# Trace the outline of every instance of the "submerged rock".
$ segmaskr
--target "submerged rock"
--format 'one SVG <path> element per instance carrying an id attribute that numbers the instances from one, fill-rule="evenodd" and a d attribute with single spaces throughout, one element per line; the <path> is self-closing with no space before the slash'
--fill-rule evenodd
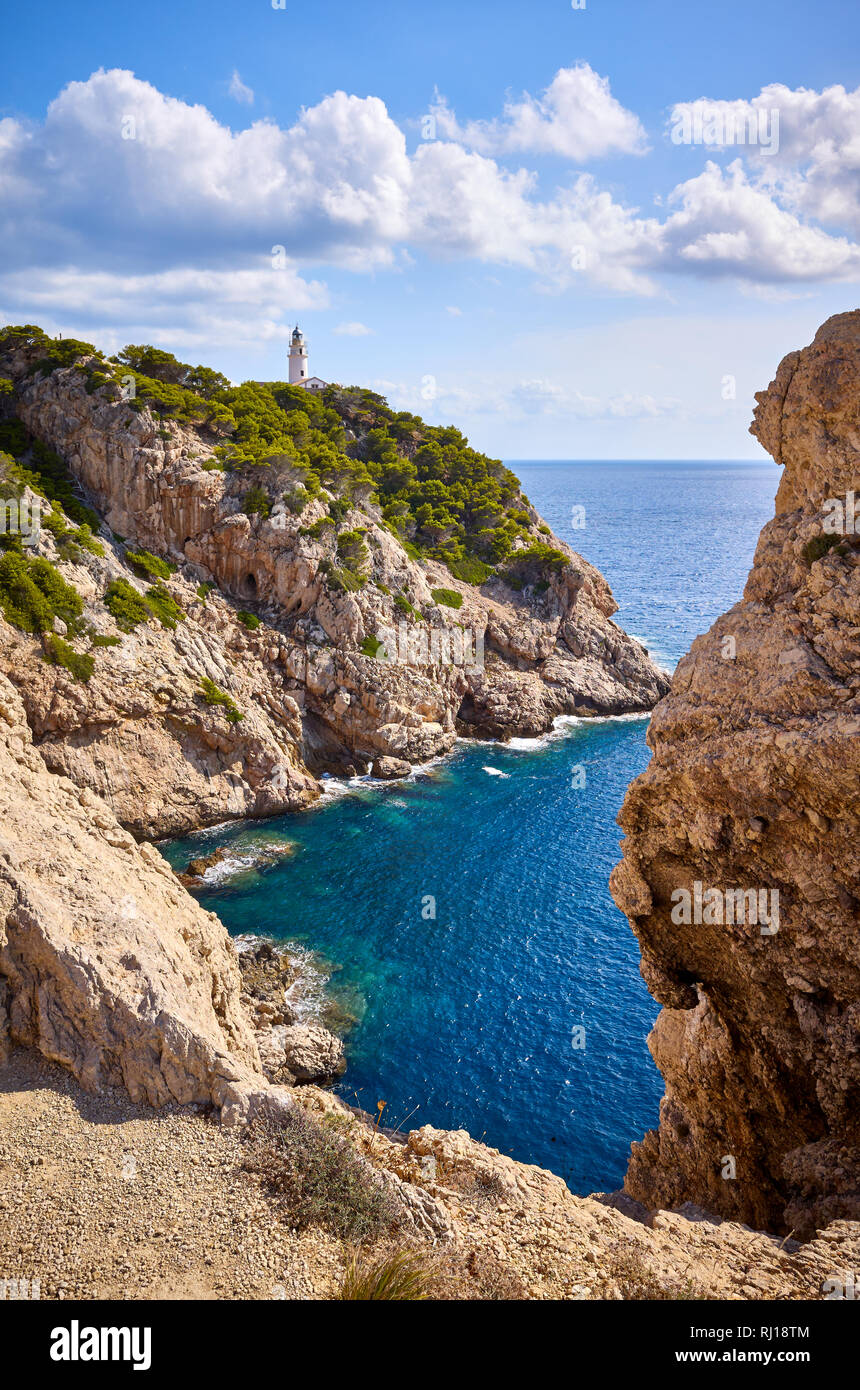
<path id="1" fill-rule="evenodd" d="M 221 847 L 207 855 L 198 857 L 190 860 L 184 873 L 178 874 L 179 881 L 186 887 L 198 887 L 202 885 L 206 871 L 218 864 L 226 857 L 227 852 L 225 848 Z"/>

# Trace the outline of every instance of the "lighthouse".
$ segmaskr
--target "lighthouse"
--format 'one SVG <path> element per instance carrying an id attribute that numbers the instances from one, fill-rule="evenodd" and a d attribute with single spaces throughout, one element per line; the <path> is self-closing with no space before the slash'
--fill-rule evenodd
<path id="1" fill-rule="evenodd" d="M 289 384 L 295 385 L 312 392 L 321 391 L 329 384 L 320 377 L 308 377 L 308 354 L 306 342 L 297 324 L 291 336 L 289 355 Z"/>
<path id="2" fill-rule="evenodd" d="M 292 335 L 289 353 L 289 380 L 290 384 L 304 385 L 308 378 L 308 357 L 307 346 L 297 324 Z"/>

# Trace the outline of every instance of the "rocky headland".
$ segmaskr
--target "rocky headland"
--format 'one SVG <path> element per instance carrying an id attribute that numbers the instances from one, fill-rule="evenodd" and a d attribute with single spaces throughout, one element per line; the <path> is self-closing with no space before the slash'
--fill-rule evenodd
<path id="1" fill-rule="evenodd" d="M 33 467 L 33 442 L 59 456 L 74 485 L 102 520 L 97 554 L 43 528 L 38 549 L 84 599 L 82 618 L 100 645 L 87 682 L 43 660 L 43 640 L 0 621 L 0 666 L 21 691 L 31 729 L 47 765 L 107 800 L 125 826 L 139 837 L 169 836 L 234 817 L 273 815 L 306 806 L 318 796 L 321 772 L 395 774 L 451 749 L 459 733 L 496 738 L 544 732 L 558 715 L 648 711 L 668 688 L 668 678 L 611 619 L 617 607 L 604 577 L 551 533 L 499 464 L 491 481 L 502 494 L 479 519 L 504 520 L 485 544 L 508 551 L 503 565 L 471 560 L 474 583 L 460 580 L 437 558 L 442 524 L 426 520 L 423 553 L 386 518 L 366 472 L 385 405 L 336 396 L 323 424 L 338 439 L 339 453 L 326 436 L 313 447 L 331 446 L 317 474 L 290 456 L 225 468 L 223 438 L 214 427 L 187 423 L 137 396 L 135 410 L 122 396 L 124 373 L 84 349 L 67 367 L 45 358 L 45 339 L 19 329 L 0 341 L 0 373 L 11 387 L 3 398 L 7 417 L 25 427 L 16 452 L 19 473 Z M 166 619 L 118 623 L 103 598 L 118 582 L 143 596 L 154 586 L 174 603 Z M 404 466 L 423 448 L 421 421 L 399 441 Z M 288 422 L 300 413 L 285 387 Z M 472 454 L 457 445 L 468 469 Z"/>

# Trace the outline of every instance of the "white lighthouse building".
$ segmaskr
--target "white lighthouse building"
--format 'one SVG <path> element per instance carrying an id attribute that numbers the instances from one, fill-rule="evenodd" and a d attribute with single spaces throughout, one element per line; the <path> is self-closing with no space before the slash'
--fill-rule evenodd
<path id="1" fill-rule="evenodd" d="M 316 391 L 323 389 L 328 383 L 316 376 L 308 377 L 308 352 L 305 340 L 297 324 L 291 338 L 289 353 L 289 383 L 309 390 Z"/>

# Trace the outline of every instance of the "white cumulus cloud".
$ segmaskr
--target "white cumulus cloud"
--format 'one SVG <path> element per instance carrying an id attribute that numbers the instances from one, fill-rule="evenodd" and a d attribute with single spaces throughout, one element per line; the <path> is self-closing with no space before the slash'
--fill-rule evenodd
<path id="1" fill-rule="evenodd" d="M 509 103 L 501 120 L 459 127 L 442 103 L 436 108 L 443 139 L 421 141 L 413 154 L 381 99 L 336 92 L 303 111 L 288 129 L 262 119 L 235 133 L 204 108 L 169 96 L 125 70 L 99 71 L 65 87 L 49 106 L 43 123 L 0 120 L 0 230 L 6 249 L 0 277 L 0 303 L 11 317 L 55 314 L 64 330 L 130 321 L 179 336 L 248 341 L 278 334 L 296 313 L 328 305 L 326 285 L 301 273 L 303 267 L 404 271 L 418 255 L 520 268 L 549 293 L 586 283 L 616 292 L 654 296 L 667 272 L 707 278 L 727 274 L 748 285 L 797 284 L 844 280 L 860 276 L 860 250 L 844 231 L 855 219 L 858 195 L 857 95 L 836 87 L 820 94 L 767 87 L 756 101 L 777 101 L 782 113 L 779 151 L 769 158 L 754 149 L 724 170 L 713 162 L 675 189 L 657 215 L 644 216 L 581 171 L 544 190 L 534 170 L 504 164 L 506 154 L 554 153 L 577 159 L 645 148 L 639 122 L 615 101 L 604 78 L 584 65 L 560 71 L 542 96 Z M 835 236 L 819 224 L 836 223 Z"/>
<path id="2" fill-rule="evenodd" d="M 472 121 L 461 126 L 443 98 L 438 98 L 432 110 L 438 132 L 444 137 L 485 154 L 525 153 L 558 155 L 579 162 L 617 153 L 642 154 L 648 149 L 645 132 L 637 116 L 622 106 L 611 94 L 609 81 L 583 62 L 573 67 L 560 69 L 544 92 L 537 98 L 525 92 L 520 100 L 506 102 L 502 118 Z"/>
<path id="3" fill-rule="evenodd" d="M 746 159 L 760 187 L 775 196 L 787 208 L 832 227 L 860 235 L 860 86 L 851 92 L 837 84 L 820 92 L 806 88 L 792 89 L 780 83 L 768 84 L 752 100 L 714 101 L 701 98 L 693 102 L 678 103 L 671 112 L 670 128 L 686 123 L 689 130 L 697 122 L 701 140 L 715 148 L 731 148 Z"/>
<path id="4" fill-rule="evenodd" d="M 831 236 L 820 229 L 804 224 L 797 215 L 781 207 L 765 189 L 750 181 L 739 159 L 724 170 L 710 160 L 700 175 L 678 186 L 671 195 L 670 205 L 679 207 L 664 224 L 662 239 L 664 261 L 667 266 L 685 265 L 704 275 L 729 274 L 760 282 L 838 280 L 860 278 L 860 247 L 845 238 Z"/>

